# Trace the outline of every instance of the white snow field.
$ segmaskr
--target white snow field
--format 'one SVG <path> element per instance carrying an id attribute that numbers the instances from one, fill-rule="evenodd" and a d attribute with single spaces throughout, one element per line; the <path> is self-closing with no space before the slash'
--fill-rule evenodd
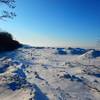
<path id="1" fill-rule="evenodd" d="M 4 53 L 0 53 L 0 100 L 100 100 L 100 50 L 92 49 L 71 48 L 62 48 L 42 47 L 37 47 L 23 46 L 23 47 L 11 52 Z"/>

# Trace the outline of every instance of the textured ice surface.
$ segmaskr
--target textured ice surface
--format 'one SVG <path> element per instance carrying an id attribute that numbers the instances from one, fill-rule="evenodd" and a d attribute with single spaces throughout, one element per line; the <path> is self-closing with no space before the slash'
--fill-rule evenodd
<path id="1" fill-rule="evenodd" d="M 24 46 L 23 48 L 19 48 L 19 49 L 15 51 L 2 54 L 0 54 L 0 100 L 12 100 L 10 99 L 17 100 L 100 100 L 100 51 L 98 50 L 93 49 L 93 50 L 89 49 L 77 48 L 64 48 L 36 47 L 32 47 Z"/>

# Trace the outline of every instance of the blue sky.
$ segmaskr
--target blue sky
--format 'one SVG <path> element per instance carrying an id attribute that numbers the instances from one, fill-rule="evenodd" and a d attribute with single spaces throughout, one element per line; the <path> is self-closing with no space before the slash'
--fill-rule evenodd
<path id="1" fill-rule="evenodd" d="M 100 0 L 16 0 L 16 8 L 15 10 L 17 14 L 17 16 L 14 20 L 0 21 L 0 28 L 7 31 L 12 33 L 16 39 L 24 43 L 29 44 L 35 46 L 75 46 L 94 47 L 96 44 L 96 42 L 99 38 L 100 40 Z"/>

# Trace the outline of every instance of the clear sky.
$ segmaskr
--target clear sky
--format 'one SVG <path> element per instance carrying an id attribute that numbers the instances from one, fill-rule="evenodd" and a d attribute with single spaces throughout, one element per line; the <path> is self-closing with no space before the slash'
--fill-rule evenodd
<path id="1" fill-rule="evenodd" d="M 17 14 L 17 16 L 14 20 L 0 21 L 0 28 L 7 31 L 12 33 L 16 39 L 24 43 L 29 44 L 35 46 L 77 46 L 94 47 L 96 44 L 96 42 L 99 38 L 100 40 L 100 0 L 16 0 L 16 8 L 15 10 Z"/>

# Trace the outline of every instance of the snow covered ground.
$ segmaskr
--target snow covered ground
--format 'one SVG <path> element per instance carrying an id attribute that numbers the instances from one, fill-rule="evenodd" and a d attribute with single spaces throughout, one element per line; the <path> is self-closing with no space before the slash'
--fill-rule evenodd
<path id="1" fill-rule="evenodd" d="M 33 47 L 25 46 L 15 51 L 4 53 L 0 53 L 0 100 L 100 100 L 100 50 L 91 49 L 71 48 L 61 48 L 41 47 Z"/>

